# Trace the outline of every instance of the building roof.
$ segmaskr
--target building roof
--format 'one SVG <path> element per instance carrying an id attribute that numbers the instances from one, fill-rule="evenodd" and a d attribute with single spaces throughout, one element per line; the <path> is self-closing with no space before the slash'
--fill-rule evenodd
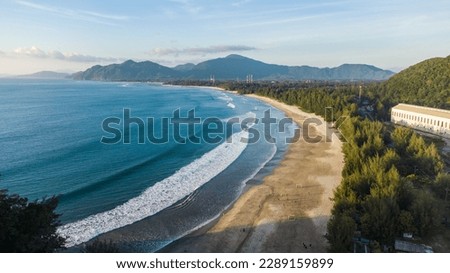
<path id="1" fill-rule="evenodd" d="M 433 251 L 431 247 L 426 245 L 413 243 L 408 241 L 400 240 L 396 239 L 395 242 L 395 250 L 398 251 L 413 253 L 432 253 Z"/>
<path id="2" fill-rule="evenodd" d="M 396 110 L 401 110 L 411 112 L 413 112 L 426 115 L 434 116 L 443 118 L 450 119 L 450 111 L 448 110 L 419 106 L 401 103 L 391 109 Z"/>

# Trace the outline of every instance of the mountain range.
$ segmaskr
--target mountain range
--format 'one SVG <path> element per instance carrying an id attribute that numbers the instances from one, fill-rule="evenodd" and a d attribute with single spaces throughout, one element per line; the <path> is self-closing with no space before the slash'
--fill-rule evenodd
<path id="1" fill-rule="evenodd" d="M 208 80 L 212 76 L 217 80 L 245 80 L 247 76 L 252 75 L 253 80 L 368 80 L 385 80 L 396 73 L 378 68 L 374 66 L 363 64 L 346 64 L 333 68 L 322 68 L 307 66 L 291 66 L 270 64 L 238 55 L 233 54 L 226 57 L 214 59 L 195 64 L 189 63 L 171 68 L 149 61 L 137 62 L 130 60 L 124 62 L 120 64 L 113 64 L 105 66 L 96 65 L 84 71 L 75 73 L 71 77 L 77 80 L 118 81 L 162 81 L 186 79 L 187 80 Z"/>
<path id="2" fill-rule="evenodd" d="M 30 78 L 49 79 L 63 79 L 69 77 L 70 75 L 69 73 L 65 73 L 49 71 L 41 71 L 32 74 L 22 75 L 17 76 L 17 77 L 22 78 Z"/>

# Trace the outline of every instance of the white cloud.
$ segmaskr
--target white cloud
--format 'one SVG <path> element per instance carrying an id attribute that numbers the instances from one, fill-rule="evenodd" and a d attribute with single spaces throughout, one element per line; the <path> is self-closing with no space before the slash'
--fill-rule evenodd
<path id="1" fill-rule="evenodd" d="M 101 62 L 113 62 L 122 61 L 122 59 L 106 57 L 102 57 L 87 55 L 76 53 L 63 53 L 57 50 L 47 51 L 42 50 L 34 46 L 30 47 L 26 47 L 18 48 L 14 50 L 12 55 L 18 57 L 24 57 L 24 56 L 28 57 L 46 59 L 65 60 L 63 61 L 76 62 L 88 63 Z"/>
<path id="2" fill-rule="evenodd" d="M 155 48 L 151 50 L 150 54 L 153 55 L 161 56 L 170 55 L 176 55 L 180 53 L 180 51 L 179 49 L 171 48 Z"/>
<path id="3" fill-rule="evenodd" d="M 50 13 L 55 15 L 72 19 L 81 20 L 91 22 L 99 23 L 109 25 L 116 25 L 116 22 L 121 21 L 128 20 L 129 18 L 128 16 L 107 14 L 90 11 L 83 10 L 69 9 L 51 6 L 39 4 L 27 1 L 19 1 L 21 0 L 15 2 L 22 6 L 33 9 Z"/>
<path id="4" fill-rule="evenodd" d="M 15 54 L 23 56 L 24 55 L 32 57 L 45 58 L 47 54 L 45 52 L 34 46 L 33 46 L 29 48 L 18 48 L 14 50 L 14 52 Z"/>
<path id="5" fill-rule="evenodd" d="M 118 15 L 105 14 L 96 12 L 88 11 L 78 11 L 87 15 L 88 15 L 99 18 L 114 20 L 128 20 L 129 18 L 128 16 Z"/>
<path id="6" fill-rule="evenodd" d="M 175 55 L 185 54 L 188 55 L 198 55 L 215 54 L 219 53 L 232 52 L 247 51 L 256 50 L 256 48 L 254 47 L 242 45 L 217 45 L 219 46 L 199 47 L 183 48 L 179 49 L 175 48 L 155 48 L 151 50 L 150 54 L 158 56 Z"/>
<path id="7" fill-rule="evenodd" d="M 252 1 L 250 0 L 240 0 L 233 2 L 231 5 L 235 7 L 239 7 L 248 3 Z"/>
<path id="8" fill-rule="evenodd" d="M 170 1 L 174 3 L 180 5 L 181 8 L 186 12 L 192 15 L 194 15 L 200 13 L 200 12 L 205 9 L 203 7 L 199 5 L 194 3 L 193 1 L 187 0 L 172 0 Z"/>
<path id="9" fill-rule="evenodd" d="M 123 61 L 123 59 L 120 59 L 108 57 L 100 57 L 88 55 L 84 55 L 75 53 L 64 54 L 66 60 L 74 62 L 116 62 Z"/>

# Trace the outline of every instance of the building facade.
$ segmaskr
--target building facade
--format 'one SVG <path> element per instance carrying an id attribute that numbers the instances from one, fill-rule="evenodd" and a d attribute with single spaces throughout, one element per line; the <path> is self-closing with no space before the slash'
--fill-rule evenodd
<path id="1" fill-rule="evenodd" d="M 443 137 L 450 138 L 450 111 L 446 110 L 405 104 L 401 103 L 391 109 L 391 122 L 420 130 L 443 136 Z"/>

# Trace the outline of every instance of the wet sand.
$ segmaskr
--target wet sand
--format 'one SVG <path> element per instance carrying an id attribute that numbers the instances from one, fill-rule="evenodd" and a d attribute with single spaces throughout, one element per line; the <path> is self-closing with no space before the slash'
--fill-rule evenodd
<path id="1" fill-rule="evenodd" d="M 229 210 L 225 213 L 208 228 L 203 228 L 173 243 L 164 249 L 163 252 L 326 252 L 327 242 L 325 238 L 327 222 L 331 214 L 333 190 L 341 181 L 341 173 L 343 166 L 343 155 L 341 151 L 342 144 L 336 135 L 332 135 L 331 141 L 325 141 L 326 125 L 321 118 L 313 114 L 303 112 L 296 107 L 284 104 L 269 98 L 252 95 L 248 96 L 259 99 L 283 111 L 301 127 L 306 118 L 316 118 L 322 121 L 322 126 L 310 126 L 309 133 L 310 137 L 322 136 L 322 141 L 317 143 L 308 143 L 302 135 L 298 141 L 290 145 L 288 151 L 278 167 L 274 169 L 273 173 L 265 177 L 262 184 L 253 186 L 239 197 Z"/>

